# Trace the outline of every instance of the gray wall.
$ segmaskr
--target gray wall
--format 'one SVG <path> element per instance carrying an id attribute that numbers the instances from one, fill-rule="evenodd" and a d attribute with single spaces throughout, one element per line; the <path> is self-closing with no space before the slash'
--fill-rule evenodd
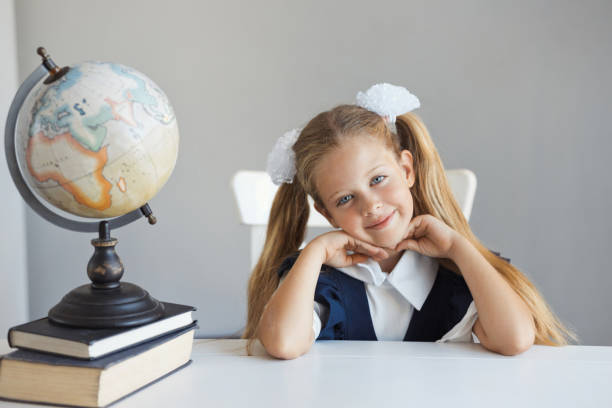
<path id="1" fill-rule="evenodd" d="M 0 55 L 2 55 L 2 65 L 0 79 L 0 118 L 2 141 L 0 145 L 0 338 L 5 338 L 9 327 L 26 321 L 28 317 L 27 303 L 26 243 L 24 205 L 18 192 L 14 185 L 5 162 L 4 139 L 4 125 L 8 110 L 18 86 L 17 61 L 17 48 L 15 28 L 15 12 L 13 0 L 0 0 Z"/>
<path id="2" fill-rule="evenodd" d="M 380 1 L 251 2 L 247 1 L 178 1 L 82 2 L 17 1 L 18 55 L 21 80 L 39 64 L 35 48 L 44 44 L 58 64 L 72 64 L 86 59 L 111 60 L 142 70 L 166 91 L 176 110 L 182 137 L 178 164 L 169 182 L 151 204 L 160 221 L 154 228 L 142 221 L 113 232 L 127 270 L 124 280 L 139 283 L 160 299 L 197 305 L 201 337 L 232 335 L 244 325 L 245 291 L 248 274 L 248 232 L 239 220 L 228 181 L 237 169 L 264 169 L 268 150 L 283 131 L 304 124 L 312 115 L 339 103 L 352 102 L 356 92 L 381 81 L 404 85 L 421 98 L 420 114 L 429 128 L 447 167 L 468 167 L 476 172 L 479 182 L 472 218 L 472 228 L 485 244 L 511 258 L 537 285 L 561 319 L 577 331 L 583 344 L 612 345 L 612 326 L 610 320 L 612 277 L 608 267 L 612 222 L 608 216 L 612 201 L 612 190 L 605 166 L 612 147 L 611 115 L 612 3 L 604 1 L 567 2 L 551 1 Z M 42 315 L 71 288 L 85 282 L 85 266 L 92 251 L 89 234 L 76 234 L 58 229 L 27 212 L 27 228 L 31 319 Z"/>

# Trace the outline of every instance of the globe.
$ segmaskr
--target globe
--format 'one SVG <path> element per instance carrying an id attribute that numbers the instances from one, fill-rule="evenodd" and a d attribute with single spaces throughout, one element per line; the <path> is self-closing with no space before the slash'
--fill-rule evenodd
<path id="1" fill-rule="evenodd" d="M 27 181 L 30 188 L 51 205 L 74 215 L 91 218 L 107 218 L 126 214 L 146 204 L 161 188 L 169 178 L 177 160 L 179 135 L 175 114 L 165 94 L 151 79 L 134 69 L 120 64 L 104 62 L 84 62 L 73 66 L 60 78 L 48 85 L 41 80 L 27 96 L 19 112 L 15 133 L 15 148 L 21 173 Z"/>
<path id="2" fill-rule="evenodd" d="M 65 295 L 60 302 L 49 310 L 48 318 L 52 323 L 78 327 L 97 328 L 133 327 L 151 322 L 163 316 L 164 306 L 139 285 L 120 281 L 125 267 L 114 249 L 118 241 L 109 231 L 123 226 L 145 216 L 151 225 L 157 222 L 147 201 L 155 195 L 169 178 L 177 159 L 179 136 L 175 115 L 167 97 L 153 81 L 136 70 L 116 63 L 88 62 L 59 68 L 42 46 L 36 51 L 42 58 L 42 64 L 31 73 L 20 86 L 9 109 L 5 129 L 5 153 L 10 174 L 22 198 L 38 215 L 57 226 L 76 232 L 98 232 L 98 238 L 90 240 L 95 249 L 85 269 L 92 283 L 79 286 Z M 60 210 L 81 217 L 102 219 L 96 222 L 71 219 L 60 214 Z M 48 271 L 57 274 L 64 271 Z"/>

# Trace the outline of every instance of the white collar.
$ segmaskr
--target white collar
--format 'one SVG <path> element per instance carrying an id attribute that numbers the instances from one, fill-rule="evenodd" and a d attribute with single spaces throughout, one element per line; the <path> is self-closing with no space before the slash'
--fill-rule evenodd
<path id="1" fill-rule="evenodd" d="M 350 266 L 337 269 L 350 276 L 363 282 L 377 286 L 381 285 L 386 281 L 392 286 L 409 302 L 419 311 L 427 298 L 432 288 L 437 275 L 439 265 L 437 260 L 420 254 L 414 251 L 405 250 L 397 264 L 389 274 L 382 271 L 379 264 L 370 257 L 366 262 Z"/>

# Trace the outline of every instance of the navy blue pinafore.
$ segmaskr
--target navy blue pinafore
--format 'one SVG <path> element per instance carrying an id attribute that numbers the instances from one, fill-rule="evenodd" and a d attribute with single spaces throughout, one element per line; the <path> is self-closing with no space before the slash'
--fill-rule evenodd
<path id="1" fill-rule="evenodd" d="M 377 340 L 370 313 L 364 282 L 349 276 L 337 269 L 323 264 L 316 286 L 314 300 L 327 307 L 329 311 L 327 319 L 323 321 L 318 340 Z M 420 311 L 415 308 L 403 341 L 419 341 L 432 342 L 440 339 L 464 317 L 472 300 L 472 296 L 463 277 L 440 265 L 434 284 Z M 285 259 L 278 271 L 280 277 L 286 274 L 294 264 L 300 253 L 296 253 Z"/>

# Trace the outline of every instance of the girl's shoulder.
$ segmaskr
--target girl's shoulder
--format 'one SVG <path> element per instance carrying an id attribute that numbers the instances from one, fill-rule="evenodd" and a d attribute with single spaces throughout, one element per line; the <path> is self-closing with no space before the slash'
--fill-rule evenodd
<path id="1" fill-rule="evenodd" d="M 282 279 L 289 271 L 295 263 L 301 252 L 302 251 L 297 251 L 289 255 L 283 260 L 278 269 L 277 272 L 279 279 Z M 342 273 L 338 270 L 328 265 L 323 264 L 321 268 L 321 274 L 325 275 L 337 273 Z"/>
<path id="2" fill-rule="evenodd" d="M 299 257 L 300 251 L 298 251 L 292 254 L 291 254 L 284 259 L 281 264 L 277 271 L 278 276 L 279 278 L 283 278 L 293 266 L 295 263 L 298 257 Z"/>
<path id="3" fill-rule="evenodd" d="M 468 286 L 463 276 L 440 264 L 438 269 L 437 276 L 429 296 L 433 298 L 448 299 L 450 303 L 459 306 L 458 310 L 465 310 L 469 304 L 473 299 Z M 489 250 L 494 254 L 505 261 L 510 262 L 510 259 L 501 256 L 499 252 Z"/>
<path id="4" fill-rule="evenodd" d="M 296 251 L 296 252 L 287 256 L 282 262 L 279 267 L 277 271 L 278 276 L 282 279 L 289 271 L 295 263 L 301 252 L 302 251 Z M 336 269 L 324 264 L 321 269 L 322 273 L 326 272 L 330 272 Z"/>

